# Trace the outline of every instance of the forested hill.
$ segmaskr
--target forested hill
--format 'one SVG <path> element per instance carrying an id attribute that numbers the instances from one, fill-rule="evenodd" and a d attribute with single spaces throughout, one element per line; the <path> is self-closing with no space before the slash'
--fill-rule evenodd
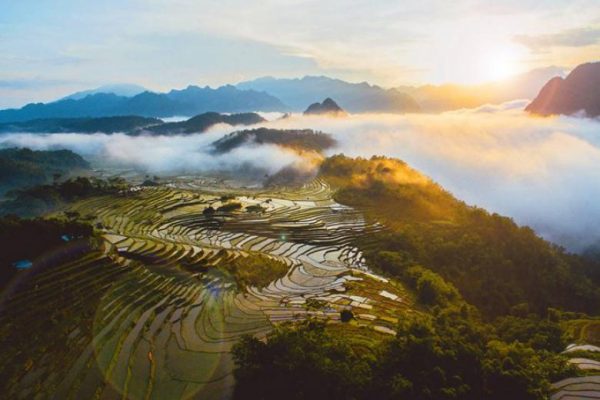
<path id="1" fill-rule="evenodd" d="M 42 151 L 33 151 L 26 148 L 23 149 L 12 148 L 0 150 L 0 195 L 8 190 L 22 187 L 38 185 L 47 183 L 59 178 L 64 178 L 74 173 L 78 173 L 89 169 L 89 164 L 80 155 L 68 150 Z"/>
<path id="2" fill-rule="evenodd" d="M 148 128 L 145 132 L 156 134 L 185 134 L 201 132 L 205 131 L 214 125 L 222 123 L 233 126 L 242 125 L 246 126 L 266 122 L 266 120 L 257 113 L 220 114 L 215 112 L 208 112 L 193 117 L 185 121 L 165 123 L 158 124 Z"/>
<path id="3" fill-rule="evenodd" d="M 264 128 L 258 128 L 233 132 L 212 143 L 215 153 L 225 153 L 230 151 L 245 144 L 272 144 L 294 149 L 298 151 L 315 151 L 319 153 L 334 146 L 337 142 L 328 134 L 308 129 L 292 129 L 284 130 Z"/>
<path id="4" fill-rule="evenodd" d="M 39 119 L 18 122 L 0 123 L 0 132 L 12 133 L 17 132 L 40 133 L 95 133 L 99 132 L 104 133 L 128 132 L 154 125 L 163 124 L 162 120 L 155 118 L 149 118 L 137 116 L 118 116 L 114 117 L 86 118 L 61 118 Z"/>
<path id="5" fill-rule="evenodd" d="M 203 132 L 215 125 L 221 123 L 233 126 L 240 125 L 247 126 L 267 121 L 257 113 L 220 114 L 215 112 L 206 112 L 185 120 L 177 122 L 165 122 L 161 119 L 138 116 L 134 115 L 91 118 L 62 118 L 36 119 L 27 121 L 0 123 L 0 132 L 11 133 L 25 132 L 30 133 L 104 133 L 109 134 L 116 133 L 158 135 L 168 135 L 198 133 Z"/>
<path id="6" fill-rule="evenodd" d="M 505 315 L 518 308 L 542 314 L 550 307 L 574 311 L 597 312 L 600 301 L 598 274 L 599 266 L 567 253 L 562 249 L 540 238 L 529 227 L 520 227 L 508 218 L 466 205 L 429 179 L 398 160 L 380 157 L 351 159 L 344 156 L 334 156 L 326 160 L 321 167 L 320 175 L 338 189 L 335 197 L 340 203 L 360 208 L 368 217 L 385 224 L 389 228 L 364 244 L 369 264 L 393 275 L 401 277 L 410 266 L 421 265 L 438 273 L 456 286 L 467 301 L 478 307 L 487 318 Z"/>
<path id="7" fill-rule="evenodd" d="M 594 390 L 595 376 L 572 379 L 584 373 L 568 361 L 569 355 L 560 354 L 571 341 L 597 339 L 598 285 L 588 275 L 595 266 L 569 254 L 536 236 L 532 229 L 519 227 L 509 219 L 466 205 L 429 179 L 398 160 L 379 157 L 364 159 L 335 156 L 324 160 L 319 174 L 335 191 L 334 200 L 363 212 L 367 226 L 380 226 L 381 230 L 355 233 L 354 243 L 366 258 L 366 264 L 397 289 L 403 287 L 402 302 L 411 302 L 410 309 L 393 313 L 393 319 L 377 316 L 373 310 L 384 302 L 381 298 L 365 307 L 354 300 L 341 311 L 341 324 L 311 320 L 301 323 L 279 325 L 264 340 L 246 336 L 233 349 L 236 383 L 234 399 L 279 399 L 284 391 L 292 391 L 297 399 L 328 399 L 503 400 L 540 400 L 563 396 L 550 386 L 552 382 L 573 383 L 573 390 Z M 365 321 L 394 322 L 394 337 L 383 338 L 368 329 Z M 366 293 L 389 294 L 360 277 L 353 284 L 367 288 Z M 575 356 L 594 358 L 589 352 Z M 574 333 L 578 329 L 589 333 Z M 572 310 L 591 313 L 585 315 Z"/>

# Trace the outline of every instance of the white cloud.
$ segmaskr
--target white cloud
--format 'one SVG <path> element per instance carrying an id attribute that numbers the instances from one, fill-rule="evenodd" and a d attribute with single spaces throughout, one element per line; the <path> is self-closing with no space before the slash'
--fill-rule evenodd
<path id="1" fill-rule="evenodd" d="M 310 127 L 332 133 L 340 143 L 340 147 L 332 151 L 354 156 L 386 155 L 402 159 L 434 179 L 462 200 L 514 218 L 518 223 L 529 225 L 547 238 L 577 250 L 600 240 L 600 204 L 596 201 L 600 195 L 600 121 L 567 117 L 535 118 L 514 109 L 514 104 L 509 103 L 495 108 L 464 110 L 436 115 L 387 115 L 353 116 L 344 120 L 298 117 L 277 122 L 278 127 Z"/>
<path id="2" fill-rule="evenodd" d="M 331 150 L 330 154 L 342 152 L 351 156 L 385 155 L 402 159 L 438 182 L 462 200 L 514 218 L 518 223 L 529 225 L 547 238 L 576 250 L 600 240 L 600 206 L 597 200 L 600 196 L 600 120 L 567 117 L 541 118 L 531 117 L 515 109 L 515 101 L 498 106 L 487 106 L 473 110 L 463 110 L 435 115 L 356 115 L 343 119 L 296 116 L 263 124 L 274 128 L 310 128 L 330 133 L 338 140 L 340 146 Z M 21 134 L 0 136 L 0 144 L 26 146 L 37 149 L 68 148 L 90 158 L 114 165 L 139 167 L 153 173 L 204 172 L 218 170 L 236 171 L 258 169 L 271 174 L 288 165 L 300 165 L 305 161 L 295 153 L 273 146 L 256 146 L 237 149 L 233 152 L 222 155 L 211 155 L 209 144 L 233 129 L 225 125 L 216 127 L 207 133 L 187 136 L 132 137 L 124 135 L 87 135 L 71 134 L 33 135 Z"/>
<path id="3" fill-rule="evenodd" d="M 231 171 L 241 174 L 248 174 L 260 177 L 265 173 L 274 173 L 287 166 L 294 164 L 301 164 L 304 160 L 297 154 L 273 145 L 257 146 L 248 146 L 236 149 L 225 154 L 213 154 L 210 144 L 232 130 L 229 125 L 214 126 L 208 133 L 180 136 L 130 136 L 123 134 L 29 134 L 25 133 L 4 135 L 0 136 L 0 147 L 27 147 L 37 150 L 46 150 L 66 148 L 79 154 L 91 161 L 97 167 L 137 168 L 147 172 L 166 175 L 173 174 Z"/>

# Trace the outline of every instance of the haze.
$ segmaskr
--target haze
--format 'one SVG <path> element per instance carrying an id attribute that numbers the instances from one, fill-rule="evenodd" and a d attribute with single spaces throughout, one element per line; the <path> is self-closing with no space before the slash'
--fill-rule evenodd
<path id="1" fill-rule="evenodd" d="M 600 195 L 600 141 L 597 134 L 600 130 L 600 120 L 570 117 L 534 118 L 521 111 L 522 101 L 434 115 L 391 115 L 385 114 L 355 115 L 342 119 L 295 116 L 282 120 L 275 120 L 262 125 L 274 128 L 311 128 L 333 134 L 339 144 L 328 153 L 343 153 L 347 155 L 369 157 L 375 154 L 400 158 L 431 177 L 459 198 L 488 210 L 513 217 L 518 223 L 532 226 L 541 235 L 572 250 L 580 250 L 600 240 L 600 234 L 596 228 L 596 221 L 600 220 L 600 211 L 595 201 Z M 253 175 L 261 177 L 265 173 L 272 174 L 287 166 L 313 168 L 312 162 L 274 145 L 246 146 L 224 155 L 212 155 L 210 144 L 233 128 L 220 124 L 207 133 L 184 136 L 147 136 L 57 134 L 49 135 L 13 134 L 0 137 L 0 146 L 23 146 L 35 149 L 68 148 L 101 165 L 133 167 L 155 174 L 198 173 L 217 171 L 256 171 Z"/>

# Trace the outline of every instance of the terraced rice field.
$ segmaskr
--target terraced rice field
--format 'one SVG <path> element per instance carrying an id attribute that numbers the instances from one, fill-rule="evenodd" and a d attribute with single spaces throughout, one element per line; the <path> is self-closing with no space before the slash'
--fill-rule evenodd
<path id="1" fill-rule="evenodd" d="M 553 384 L 553 387 L 558 391 L 551 396 L 551 400 L 565 400 L 588 399 L 600 399 L 600 375 L 596 375 L 594 376 L 588 376 L 568 378 Z"/>
<path id="2" fill-rule="evenodd" d="M 586 373 L 585 376 L 569 378 L 553 384 L 553 388 L 557 391 L 551 396 L 551 400 L 564 400 L 587 399 L 600 399 L 600 363 L 592 358 L 574 357 L 568 361 Z M 564 351 L 564 355 L 576 352 L 586 355 L 598 354 L 600 351 L 600 347 L 588 344 L 578 345 L 572 344 Z"/>
<path id="3" fill-rule="evenodd" d="M 195 188 L 154 187 L 138 189 L 122 196 L 92 198 L 72 205 L 71 210 L 94 218 L 102 233 L 102 243 L 95 250 L 72 252 L 53 265 L 32 275 L 3 305 L 0 336 L 9 352 L 2 357 L 0 391 L 9 398 L 186 399 L 230 398 L 233 385 L 231 348 L 241 336 L 247 334 L 263 337 L 278 323 L 313 318 L 340 324 L 340 311 L 351 308 L 356 318 L 353 327 L 393 336 L 398 317 L 410 310 L 410 300 L 399 284 L 371 273 L 359 249 L 353 246 L 354 238 L 383 228 L 376 224 L 368 224 L 358 211 L 333 202 L 329 187 L 321 181 L 314 181 L 297 191 L 247 192 L 227 201 L 213 192 Z M 253 254 L 259 254 L 284 263 L 289 267 L 286 275 L 261 288 L 250 285 L 241 289 L 232 278 L 215 267 Z M 203 215 L 209 205 L 215 209 L 229 201 L 241 202 L 243 208 L 238 212 Z M 263 206 L 263 213 L 247 212 L 244 208 L 253 205 Z"/>

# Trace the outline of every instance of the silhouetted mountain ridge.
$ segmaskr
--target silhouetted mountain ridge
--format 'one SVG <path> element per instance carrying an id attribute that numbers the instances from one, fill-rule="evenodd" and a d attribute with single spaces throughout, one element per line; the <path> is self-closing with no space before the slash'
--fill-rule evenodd
<path id="1" fill-rule="evenodd" d="M 128 97 L 132 97 L 148 90 L 143 87 L 138 85 L 132 84 L 111 84 L 101 86 L 94 89 L 80 91 L 67 96 L 61 99 L 62 100 L 72 99 L 73 100 L 79 100 L 84 98 L 89 95 L 101 93 L 108 94 L 114 94 L 120 96 Z"/>
<path id="2" fill-rule="evenodd" d="M 241 90 L 229 85 L 214 89 L 207 87 L 201 88 L 194 86 L 181 90 L 173 90 L 167 93 L 144 92 L 132 97 L 126 97 L 108 93 L 98 93 L 89 95 L 79 100 L 71 99 L 65 99 L 50 103 L 35 103 L 29 104 L 20 109 L 0 110 L 0 122 L 20 122 L 34 119 L 53 118 L 69 118 L 123 116 L 134 115 L 145 117 L 168 117 L 181 115 L 188 116 L 209 112 L 233 113 L 259 111 L 284 111 L 288 108 L 278 99 L 266 93 L 252 90 Z"/>
<path id="3" fill-rule="evenodd" d="M 594 117 L 600 116 L 600 62 L 595 62 L 578 65 L 566 78 L 556 77 L 547 82 L 538 95 L 526 108 L 526 111 L 541 115 L 549 115 L 558 114 L 571 115 L 580 112 L 585 112 L 585 116 Z"/>
<path id="4" fill-rule="evenodd" d="M 396 89 L 384 89 L 378 86 L 369 84 L 365 82 L 359 83 L 352 83 L 323 76 L 306 76 L 302 78 L 290 79 L 279 79 L 271 77 L 265 77 L 250 81 L 242 82 L 235 86 L 239 89 L 251 89 L 264 91 L 273 95 L 280 99 L 295 111 L 303 111 L 307 104 L 311 104 L 328 97 L 334 98 L 343 109 L 353 113 L 376 112 L 398 113 L 417 112 L 421 110 L 419 104 L 410 96 Z"/>
<path id="5" fill-rule="evenodd" d="M 267 121 L 258 114 L 254 113 L 222 114 L 211 112 L 207 112 L 183 121 L 166 123 L 159 119 L 139 116 L 125 116 L 90 118 L 63 118 L 41 119 L 20 122 L 0 123 L 0 132 L 14 133 L 18 132 L 39 133 L 105 133 L 110 134 L 119 132 L 129 134 L 155 134 L 166 135 L 200 133 L 205 131 L 215 124 L 224 123 L 232 126 L 256 124 Z"/>

